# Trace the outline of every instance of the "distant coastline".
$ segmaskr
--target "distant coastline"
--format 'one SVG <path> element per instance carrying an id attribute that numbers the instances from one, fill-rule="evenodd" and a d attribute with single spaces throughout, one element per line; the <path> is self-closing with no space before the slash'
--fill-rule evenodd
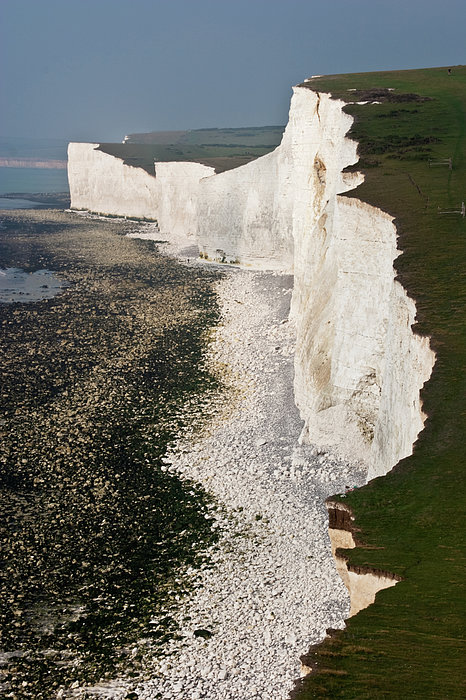
<path id="1" fill-rule="evenodd" d="M 0 157 L 0 167 L 12 168 L 55 169 L 66 169 L 67 165 L 67 160 L 38 160 L 31 158 L 16 158 Z"/>

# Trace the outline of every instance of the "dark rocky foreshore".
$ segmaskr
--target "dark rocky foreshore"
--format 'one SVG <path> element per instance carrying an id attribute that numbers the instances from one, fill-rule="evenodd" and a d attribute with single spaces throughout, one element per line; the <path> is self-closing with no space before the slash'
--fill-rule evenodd
<path id="1" fill-rule="evenodd" d="M 183 430 L 183 404 L 189 396 L 191 423 L 218 388 L 203 359 L 204 335 L 216 318 L 215 298 L 211 288 L 214 271 L 184 268 L 171 259 L 159 256 L 152 242 L 131 240 L 123 235 L 136 228 L 134 222 L 95 221 L 60 211 L 41 210 L 1 214 L 0 264 L 31 271 L 41 268 L 53 270 L 69 285 L 55 298 L 28 304 L 0 304 L 0 342 L 2 358 L 0 482 L 1 536 L 4 551 L 0 582 L 2 692 L 9 698 L 55 698 L 61 687 L 91 683 L 114 675 L 118 668 L 138 677 L 139 662 L 148 646 L 155 650 L 177 632 L 169 611 L 189 585 L 178 567 L 198 563 L 204 547 L 215 539 L 207 515 L 212 502 L 200 488 L 167 473 L 161 460 L 169 443 Z"/>

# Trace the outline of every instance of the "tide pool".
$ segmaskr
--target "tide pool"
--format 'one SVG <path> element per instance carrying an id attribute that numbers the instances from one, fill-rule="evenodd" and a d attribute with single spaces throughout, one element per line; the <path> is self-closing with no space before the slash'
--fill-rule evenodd
<path id="1" fill-rule="evenodd" d="M 60 292 L 67 284 L 59 279 L 52 271 L 42 269 L 35 272 L 27 272 L 17 268 L 7 268 L 5 269 L 0 269 L 0 303 L 8 303 L 19 302 L 26 303 L 38 301 L 44 299 L 51 298 Z"/>

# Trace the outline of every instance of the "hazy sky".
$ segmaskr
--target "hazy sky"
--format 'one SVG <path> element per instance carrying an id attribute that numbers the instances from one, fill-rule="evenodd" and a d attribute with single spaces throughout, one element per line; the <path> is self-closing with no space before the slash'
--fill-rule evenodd
<path id="1" fill-rule="evenodd" d="M 57 137 L 78 140 L 120 140 L 129 132 L 210 127 L 285 124 L 292 85 L 313 74 L 324 74 L 465 64 L 466 0 L 0 0 L 0 135 Z"/>

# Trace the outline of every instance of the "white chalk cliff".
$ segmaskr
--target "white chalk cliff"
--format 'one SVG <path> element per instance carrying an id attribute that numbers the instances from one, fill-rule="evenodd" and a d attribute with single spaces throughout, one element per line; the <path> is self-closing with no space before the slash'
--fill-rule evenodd
<path id="1" fill-rule="evenodd" d="M 84 143 L 70 143 L 68 147 L 68 175 L 72 209 L 87 210 L 104 215 L 123 216 L 157 220 L 162 233 L 177 235 L 195 235 L 197 228 L 197 206 L 199 182 L 201 178 L 214 174 L 214 169 L 198 163 L 186 162 L 156 162 L 155 167 L 155 176 L 151 175 L 143 169 L 126 164 L 120 159 L 98 150 L 100 144 Z"/>
<path id="2" fill-rule="evenodd" d="M 69 144 L 69 175 L 72 207 L 103 213 L 157 219 L 162 231 L 195 235 L 201 255 L 210 259 L 294 274 L 292 309 L 298 333 L 295 361 L 295 397 L 304 422 L 302 441 L 323 445 L 351 459 L 364 461 L 369 466 L 369 478 L 384 474 L 410 452 L 424 421 L 419 392 L 431 373 L 435 358 L 427 339 L 414 335 L 415 305 L 395 278 L 393 262 L 398 254 L 396 229 L 390 215 L 357 199 L 341 196 L 362 182 L 362 175 L 342 172 L 345 167 L 357 162 L 357 143 L 345 137 L 353 120 L 343 112 L 344 103 L 306 88 L 294 88 L 288 124 L 280 146 L 271 153 L 234 170 L 215 175 L 212 169 L 196 163 L 155 163 L 156 177 L 97 150 L 95 144 Z"/>

